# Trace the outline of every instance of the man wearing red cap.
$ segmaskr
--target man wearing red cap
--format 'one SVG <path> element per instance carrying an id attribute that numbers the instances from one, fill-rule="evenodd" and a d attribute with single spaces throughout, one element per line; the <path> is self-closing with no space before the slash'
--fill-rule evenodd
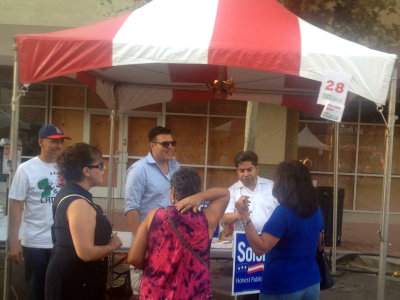
<path id="1" fill-rule="evenodd" d="M 39 138 L 40 152 L 39 156 L 33 158 L 19 165 L 13 179 L 9 194 L 10 202 L 9 255 L 10 260 L 16 263 L 24 262 L 25 266 L 25 275 L 28 285 L 30 299 L 39 300 L 44 300 L 44 290 L 45 276 L 48 263 L 53 245 L 51 235 L 51 227 L 53 223 L 52 206 L 55 197 L 63 183 L 59 177 L 56 165 L 56 160 L 63 148 L 64 139 L 69 139 L 61 130 L 52 124 L 42 126 L 39 132 Z M 22 230 L 19 238 L 19 232 L 22 224 Z"/>

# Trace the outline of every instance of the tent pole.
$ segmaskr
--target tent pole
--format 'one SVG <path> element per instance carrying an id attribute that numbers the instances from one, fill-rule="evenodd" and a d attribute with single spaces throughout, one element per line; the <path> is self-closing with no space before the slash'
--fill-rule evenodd
<path id="1" fill-rule="evenodd" d="M 17 166 L 18 146 L 18 133 L 19 127 L 20 105 L 20 95 L 21 97 L 18 81 L 18 63 L 15 55 L 14 65 L 13 80 L 13 90 L 11 102 L 11 115 L 10 138 L 10 144 L 11 164 L 9 165 L 10 169 L 10 183 L 16 171 Z"/>
<path id="2" fill-rule="evenodd" d="M 397 64 L 395 64 L 392 79 L 390 91 L 387 126 L 385 134 L 386 142 L 383 185 L 381 221 L 380 234 L 380 254 L 379 265 L 378 280 L 377 299 L 380 300 L 385 299 L 385 289 L 386 269 L 386 265 L 388 245 L 389 214 L 390 212 L 390 198 L 391 184 L 393 149 L 394 129 L 396 117 L 395 115 L 397 84 Z"/>
<path id="3" fill-rule="evenodd" d="M 9 174 L 8 183 L 9 189 L 17 167 L 18 147 L 19 114 L 20 108 L 19 100 L 21 95 L 20 94 L 18 80 L 18 68 L 17 55 L 15 50 L 13 72 L 13 89 L 11 101 L 11 113 L 10 136 L 10 160 L 8 161 L 9 169 Z M 7 234 L 5 249 L 4 267 L 3 292 L 3 300 L 8 300 L 10 269 L 11 265 L 9 264 L 8 257 L 8 238 L 9 234 Z M 10 220 L 9 219 L 10 206 L 7 202 L 7 230 L 9 231 L 10 226 L 9 225 Z"/>
<path id="4" fill-rule="evenodd" d="M 110 123 L 109 142 L 110 140 L 109 147 L 109 160 L 108 167 L 107 190 L 107 206 L 106 211 L 107 215 L 110 221 L 113 226 L 113 210 L 114 206 L 113 195 L 112 188 L 113 190 L 113 181 L 114 149 L 115 115 L 115 106 L 111 111 L 110 116 Z M 113 256 L 111 253 L 108 263 L 108 269 L 107 284 L 110 289 L 112 288 L 112 272 Z"/>
<path id="5" fill-rule="evenodd" d="M 332 273 L 336 275 L 336 271 L 337 243 L 337 220 L 338 198 L 338 179 L 339 157 L 339 133 L 340 129 L 339 127 L 339 123 L 335 122 L 334 125 L 334 162 L 333 191 L 333 200 L 332 223 L 332 257 L 331 259 Z"/>
<path id="6" fill-rule="evenodd" d="M 114 153 L 115 133 L 114 135 L 115 129 L 115 118 L 116 112 L 115 108 L 111 110 L 110 117 L 110 126 L 109 141 L 110 139 L 109 150 L 110 155 L 109 157 L 108 170 L 107 187 L 108 185 L 107 196 L 107 214 L 109 217 L 111 221 L 113 224 L 112 209 L 113 209 L 112 204 L 113 192 L 112 194 L 113 182 L 113 173 L 114 157 Z"/>

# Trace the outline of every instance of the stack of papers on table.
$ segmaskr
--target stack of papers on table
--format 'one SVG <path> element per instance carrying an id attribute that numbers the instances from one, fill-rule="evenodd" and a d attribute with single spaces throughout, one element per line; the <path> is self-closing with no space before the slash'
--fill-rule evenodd
<path id="1" fill-rule="evenodd" d="M 222 240 L 222 241 L 217 239 L 213 239 L 212 242 L 211 246 L 212 248 L 225 249 L 231 249 L 232 247 L 232 241 L 230 240 Z"/>
<path id="2" fill-rule="evenodd" d="M 126 249 L 126 250 L 130 248 L 131 247 L 132 239 L 132 234 L 131 232 L 121 231 L 114 231 L 114 233 L 118 233 L 117 234 L 120 239 L 122 243 L 122 245 L 121 249 Z"/>

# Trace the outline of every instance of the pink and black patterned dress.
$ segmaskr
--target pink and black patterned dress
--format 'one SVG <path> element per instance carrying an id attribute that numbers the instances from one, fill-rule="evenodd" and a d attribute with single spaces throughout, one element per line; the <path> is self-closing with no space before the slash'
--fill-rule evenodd
<path id="1" fill-rule="evenodd" d="M 210 275 L 209 270 L 210 241 L 208 231 L 208 223 L 204 214 L 189 212 L 182 214 L 178 213 L 174 206 L 158 209 L 155 214 L 150 227 L 148 238 L 148 250 L 140 286 L 140 300 L 164 300 L 168 299 L 181 300 L 187 299 L 196 300 L 211 299 Z M 201 258 L 203 262 L 184 245 L 178 237 L 167 218 L 170 217 L 183 238 L 185 239 L 195 253 Z"/>

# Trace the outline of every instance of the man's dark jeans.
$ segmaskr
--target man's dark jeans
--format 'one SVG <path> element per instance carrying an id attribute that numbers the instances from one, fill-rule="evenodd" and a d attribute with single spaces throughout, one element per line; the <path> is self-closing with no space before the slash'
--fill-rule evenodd
<path id="1" fill-rule="evenodd" d="M 27 281 L 29 300 L 44 300 L 45 281 L 47 268 L 50 258 L 52 249 L 47 249 L 33 248 L 23 247 L 23 252 L 25 268 L 25 277 Z"/>

